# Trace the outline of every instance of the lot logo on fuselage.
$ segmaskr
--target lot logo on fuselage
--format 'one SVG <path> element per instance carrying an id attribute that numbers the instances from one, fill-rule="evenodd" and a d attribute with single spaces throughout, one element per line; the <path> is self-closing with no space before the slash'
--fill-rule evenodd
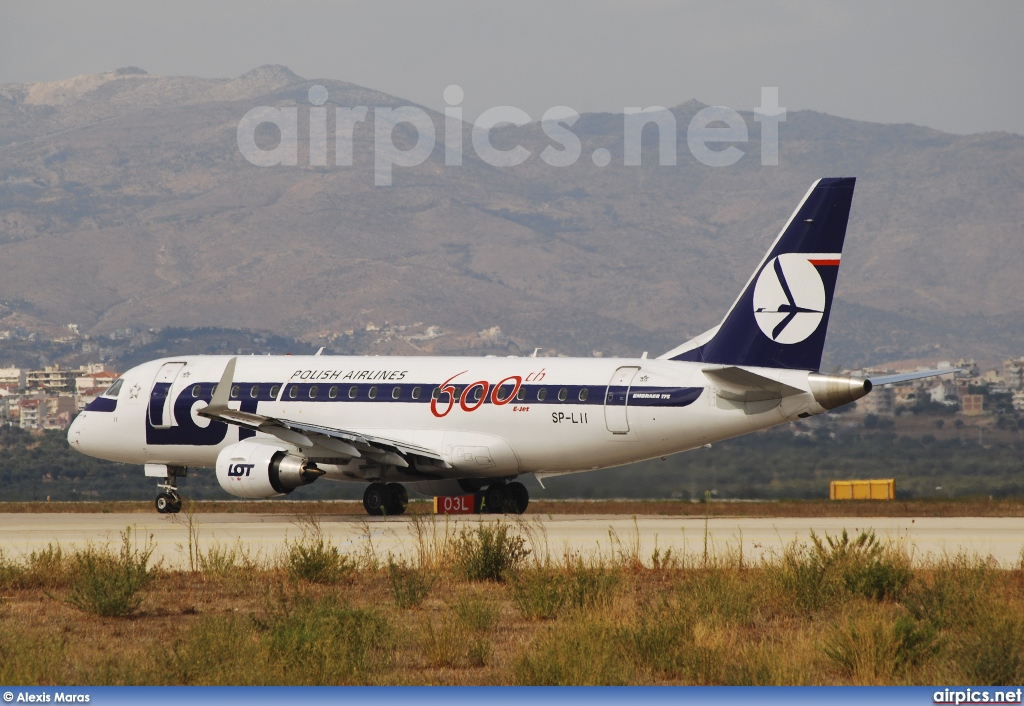
<path id="1" fill-rule="evenodd" d="M 823 281 L 815 265 L 838 265 L 838 256 L 826 256 L 833 259 L 824 259 L 804 253 L 786 253 L 770 260 L 761 271 L 756 282 L 753 295 L 753 305 L 755 320 L 764 334 L 777 343 L 792 344 L 805 340 L 816 331 L 824 315 L 826 296 Z"/>

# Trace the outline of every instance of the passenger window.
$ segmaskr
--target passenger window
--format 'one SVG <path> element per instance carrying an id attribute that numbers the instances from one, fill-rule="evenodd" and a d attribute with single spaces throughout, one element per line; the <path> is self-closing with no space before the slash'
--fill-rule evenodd
<path id="1" fill-rule="evenodd" d="M 473 397 L 474 401 L 478 401 L 482 398 L 483 394 L 483 388 L 477 385 L 474 389 Z"/>
<path id="2" fill-rule="evenodd" d="M 297 386 L 292 386 L 290 387 L 289 392 L 289 397 L 292 399 L 296 399 L 298 395 L 298 390 Z"/>
<path id="3" fill-rule="evenodd" d="M 566 401 L 568 392 L 567 388 L 561 388 L 558 394 L 558 400 L 562 402 Z"/>
<path id="4" fill-rule="evenodd" d="M 400 399 L 401 393 L 401 388 L 397 386 L 393 388 L 392 394 L 392 398 L 396 400 Z"/>
<path id="5" fill-rule="evenodd" d="M 453 398 L 456 403 L 457 402 L 461 399 L 462 389 L 458 387 L 454 387 Z"/>
<path id="6" fill-rule="evenodd" d="M 314 386 L 310 387 L 308 394 L 309 398 L 312 399 L 316 399 L 318 392 L 318 387 L 314 385 Z"/>
<path id="7" fill-rule="evenodd" d="M 358 386 L 351 386 L 348 392 L 349 399 L 355 399 L 358 395 Z"/>
<path id="8" fill-rule="evenodd" d="M 198 398 L 201 393 L 201 385 L 197 384 L 192 387 L 191 392 L 193 398 Z M 105 394 L 109 395 L 109 391 Z"/>
<path id="9" fill-rule="evenodd" d="M 433 388 L 431 396 L 433 400 L 435 400 L 439 399 L 440 395 L 440 390 L 438 387 L 434 387 L 436 388 Z"/>
<path id="10" fill-rule="evenodd" d="M 417 400 L 420 398 L 421 394 L 421 388 L 418 386 L 413 388 L 411 396 L 413 400 Z"/>
<path id="11" fill-rule="evenodd" d="M 123 379 L 117 379 L 103 394 L 103 396 L 116 398 L 123 384 Z"/>
<path id="12" fill-rule="evenodd" d="M 259 398 L 260 389 L 259 385 L 253 385 L 250 391 L 250 397 L 254 399 Z"/>
<path id="13" fill-rule="evenodd" d="M 546 398 L 546 388 L 540 388 L 537 392 L 537 400 L 540 401 L 544 401 Z"/>
<path id="14" fill-rule="evenodd" d="M 578 398 L 580 402 L 584 402 L 587 400 L 589 393 L 589 388 L 582 388 L 579 392 Z"/>
<path id="15" fill-rule="evenodd" d="M 271 398 L 276 401 L 280 390 L 280 386 L 276 385 L 271 387 L 269 394 Z"/>
<path id="16" fill-rule="evenodd" d="M 524 387 L 520 387 L 520 388 L 516 394 L 516 401 L 524 401 L 526 397 L 526 390 Z"/>
<path id="17" fill-rule="evenodd" d="M 368 395 L 369 399 L 375 399 L 377 395 L 377 388 L 376 386 L 372 386 L 369 390 Z"/>
<path id="18" fill-rule="evenodd" d="M 332 386 L 329 391 L 329 397 L 330 399 L 334 399 L 336 398 L 338 394 L 338 390 L 337 386 Z"/>
<path id="19" fill-rule="evenodd" d="M 235 385 L 231 388 L 230 395 L 232 399 L 237 399 L 239 395 L 240 389 L 239 385 Z"/>

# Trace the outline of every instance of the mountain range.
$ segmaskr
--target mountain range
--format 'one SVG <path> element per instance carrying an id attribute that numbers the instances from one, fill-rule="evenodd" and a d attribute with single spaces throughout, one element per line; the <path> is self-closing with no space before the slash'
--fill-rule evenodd
<path id="1" fill-rule="evenodd" d="M 498 326 L 512 353 L 539 347 L 567 355 L 660 353 L 718 323 L 807 188 L 819 176 L 858 176 L 824 366 L 858 366 L 903 358 L 998 360 L 1024 354 L 1024 304 L 1019 296 L 1024 266 L 1024 136 L 1002 133 L 955 136 L 924 127 L 861 122 L 810 111 L 789 111 L 779 127 L 779 165 L 760 164 L 760 131 L 752 113 L 742 113 L 750 133 L 741 160 L 729 167 L 706 167 L 687 151 L 686 126 L 704 105 L 695 100 L 675 106 L 678 164 L 660 166 L 654 126 L 644 130 L 642 166 L 625 166 L 622 114 L 583 114 L 570 130 L 581 140 L 582 156 L 573 166 L 551 167 L 538 157 L 551 142 L 539 122 L 493 129 L 495 146 L 522 145 L 532 156 L 518 167 L 494 167 L 476 157 L 465 125 L 463 166 L 444 165 L 444 115 L 427 109 L 440 139 L 429 160 L 416 167 L 394 167 L 392 186 L 374 186 L 374 108 L 411 105 L 403 99 L 341 81 L 301 78 L 282 66 L 263 66 L 233 80 L 154 76 L 134 68 L 54 82 L 0 86 L 0 294 L 5 310 L 99 334 L 127 327 L 222 327 L 273 331 L 307 340 L 332 340 L 371 325 L 436 327 L 447 334 L 416 346 L 403 341 L 360 352 L 465 352 L 467 337 Z M 251 108 L 263 106 L 298 107 L 298 166 L 257 167 L 244 158 L 237 144 L 238 123 Z M 369 106 L 371 114 L 353 130 L 353 166 L 309 166 L 309 88 L 326 87 L 328 107 Z M 590 156 L 601 147 L 611 154 L 610 165 L 599 168 Z M 261 128 L 256 142 L 272 146 L 277 136 Z M 410 146 L 408 129 L 394 131 L 398 147 Z"/>

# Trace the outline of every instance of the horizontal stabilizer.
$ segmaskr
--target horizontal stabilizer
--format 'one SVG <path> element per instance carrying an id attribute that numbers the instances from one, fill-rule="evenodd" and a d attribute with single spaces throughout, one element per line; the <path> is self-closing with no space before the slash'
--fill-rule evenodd
<path id="1" fill-rule="evenodd" d="M 871 376 L 869 379 L 873 386 L 887 385 L 900 383 L 924 378 L 959 372 L 963 372 L 962 368 L 948 368 L 946 369 L 939 369 L 909 373 L 878 376 Z"/>
<path id="2" fill-rule="evenodd" d="M 748 402 L 773 399 L 805 393 L 805 391 L 739 367 L 731 366 L 719 368 L 708 368 L 703 370 L 704 375 L 716 385 L 718 397 L 739 401 Z"/>

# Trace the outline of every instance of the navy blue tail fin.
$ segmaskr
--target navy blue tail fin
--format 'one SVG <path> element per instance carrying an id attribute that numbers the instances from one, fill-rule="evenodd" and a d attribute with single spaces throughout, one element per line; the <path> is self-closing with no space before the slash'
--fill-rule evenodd
<path id="1" fill-rule="evenodd" d="M 814 184 L 791 217 L 720 325 L 695 340 L 659 357 L 670 359 L 718 364 L 819 370 L 856 178 L 823 178 Z"/>

